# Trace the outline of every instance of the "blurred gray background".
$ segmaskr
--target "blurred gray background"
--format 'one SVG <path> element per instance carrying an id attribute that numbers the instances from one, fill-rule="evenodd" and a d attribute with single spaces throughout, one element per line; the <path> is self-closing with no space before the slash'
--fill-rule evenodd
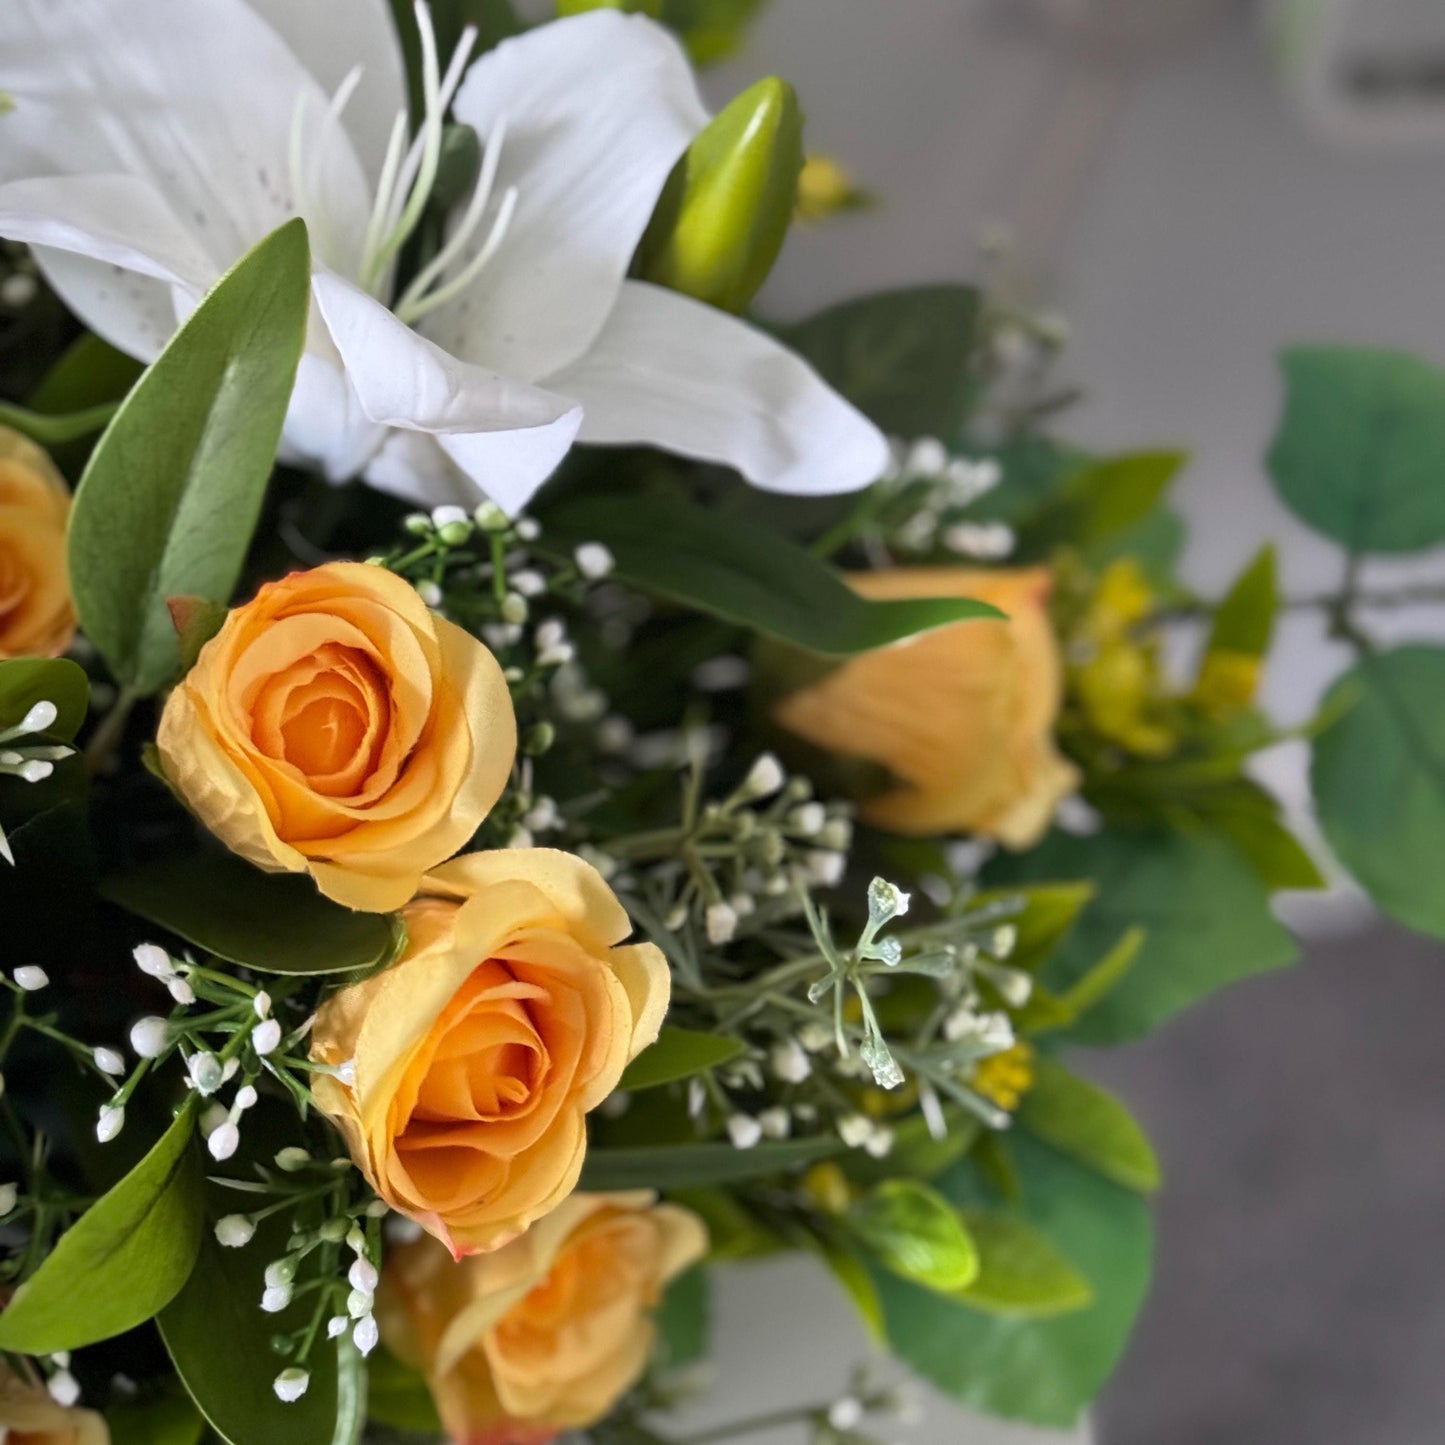
<path id="1" fill-rule="evenodd" d="M 1263 536 L 1281 540 L 1287 592 L 1329 588 L 1341 563 L 1274 501 L 1260 466 L 1280 401 L 1273 353 L 1291 340 L 1338 340 L 1396 346 L 1445 360 L 1445 103 L 1363 116 L 1327 91 L 1334 61 L 1296 57 L 1288 84 L 1266 42 L 1260 5 L 1209 0 L 774 0 L 745 54 L 708 78 L 715 100 L 770 71 L 794 80 L 808 110 L 810 143 L 846 162 L 883 208 L 795 234 L 763 301 L 787 317 L 866 288 L 973 275 L 981 227 L 1003 221 L 1017 232 L 1016 278 L 1025 295 L 1067 317 L 1076 338 L 1064 371 L 1088 390 L 1065 430 L 1103 449 L 1185 443 L 1195 457 L 1177 495 L 1194 531 L 1185 571 L 1201 587 L 1218 590 Z M 1166 1164 L 1156 1293 L 1093 1425 L 1100 1445 L 1436 1445 L 1445 1435 L 1445 1070 L 1438 1041 L 1445 1016 L 1445 948 L 1374 920 L 1358 897 L 1346 890 L 1287 909 L 1308 954 L 1300 969 L 1235 988 L 1141 1045 L 1088 1059 L 1088 1068 L 1124 1093 L 1155 1134 Z M 834 1388 L 859 1348 L 843 1307 L 806 1269 L 725 1283 L 716 1418 Z M 1445 31 L 1442 0 L 1309 0 L 1341 45 L 1419 58 Z M 1295 619 L 1282 637 L 1266 700 L 1278 717 L 1303 719 L 1342 660 L 1310 618 Z M 907 1439 L 979 1445 L 1039 1438 L 975 1425 L 938 1405 Z M 1381 637 L 1445 634 L 1445 615 L 1421 611 L 1375 618 Z M 1267 762 L 1270 781 L 1306 812 L 1302 762 L 1286 748 Z M 1438 557 L 1373 568 L 1378 581 L 1443 569 Z"/>

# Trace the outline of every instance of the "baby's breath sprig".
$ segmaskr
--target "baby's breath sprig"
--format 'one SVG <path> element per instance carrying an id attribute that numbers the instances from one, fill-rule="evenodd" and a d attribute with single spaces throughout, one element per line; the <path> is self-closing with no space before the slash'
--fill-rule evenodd
<path id="1" fill-rule="evenodd" d="M 216 1239 L 225 1248 L 244 1249 L 253 1244 L 259 1226 L 276 1214 L 290 1214 L 290 1233 L 283 1252 L 266 1264 L 258 1307 L 269 1314 L 282 1314 L 298 1301 L 309 1300 L 312 1306 L 297 1327 L 274 1334 L 271 1347 L 287 1363 L 272 1382 L 276 1395 L 287 1403 L 302 1398 L 309 1385 L 312 1352 L 323 1336 L 332 1341 L 346 1334 L 364 1357 L 380 1342 L 374 1309 L 382 1251 L 382 1222 L 389 1210 L 361 1181 L 348 1158 L 317 1159 L 301 1146 L 281 1148 L 269 1165 L 255 1165 L 256 1180 L 219 1177 L 215 1183 L 262 1203 L 224 1216 L 214 1225 Z"/>
<path id="2" fill-rule="evenodd" d="M 42 782 L 52 775 L 56 763 L 73 755 L 75 751 L 71 746 L 32 740 L 54 726 L 59 714 L 58 706 L 50 700 L 39 700 L 32 705 L 20 722 L 0 731 L 0 776 L 10 776 L 31 784 Z M 15 860 L 4 829 L 0 826 L 0 857 L 13 866 Z"/>

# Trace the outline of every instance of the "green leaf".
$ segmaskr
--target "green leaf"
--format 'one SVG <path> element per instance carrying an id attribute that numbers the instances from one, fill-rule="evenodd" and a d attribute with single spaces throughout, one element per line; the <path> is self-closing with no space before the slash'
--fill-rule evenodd
<path id="1" fill-rule="evenodd" d="M 1294 962 L 1299 950 L 1270 911 L 1267 892 L 1252 869 L 1216 836 L 1108 829 L 1087 839 L 1055 833 L 1028 854 L 997 858 L 985 872 L 989 880 L 1092 876 L 1099 893 L 1042 972 L 1045 985 L 1063 994 L 1132 927 L 1143 927 L 1146 937 L 1137 959 L 1117 987 L 1066 1032 L 1070 1040 L 1107 1044 L 1141 1036 L 1226 984 Z"/>
<path id="2" fill-rule="evenodd" d="M 119 401 L 129 391 L 144 369 L 143 364 L 112 346 L 93 333 L 86 333 L 77 339 L 57 360 L 27 399 L 27 403 L 34 411 L 50 415 L 70 413 Z"/>
<path id="3" fill-rule="evenodd" d="M 1237 852 L 1249 862 L 1269 890 L 1322 888 L 1328 884 L 1312 859 L 1281 819 L 1279 802 L 1256 783 L 1242 777 L 1219 787 L 1199 790 L 1188 799 L 1187 806 L 1201 820 L 1224 836 Z"/>
<path id="4" fill-rule="evenodd" d="M 228 854 L 200 851 L 172 857 L 105 880 L 100 891 L 104 897 L 193 945 L 230 962 L 266 972 L 288 974 L 328 974 L 375 970 L 393 961 L 404 945 L 404 930 L 398 916 L 351 911 L 320 896 L 308 877 L 266 873 Z"/>
<path id="5" fill-rule="evenodd" d="M 952 1293 L 966 1287 L 978 1273 L 979 1263 L 976 1248 L 956 1209 L 933 1189 L 909 1179 L 895 1179 L 881 1184 L 853 1204 L 845 1218 L 849 1229 L 889 1270 L 937 1292 Z"/>
<path id="6" fill-rule="evenodd" d="M 241 1249 L 225 1248 L 215 1241 L 211 1221 L 234 1208 L 234 1197 L 212 1186 L 206 1224 L 194 1268 L 185 1286 L 158 1318 L 162 1337 L 182 1383 L 213 1429 L 228 1445 L 344 1445 L 357 1414 L 357 1389 L 364 1405 L 366 1386 L 355 1351 L 348 1347 L 347 1380 L 343 1391 L 337 1344 L 323 1338 L 314 1346 L 307 1366 L 311 1377 L 305 1394 L 297 1401 L 283 1404 L 274 1393 L 273 1380 L 286 1363 L 271 1350 L 271 1336 L 305 1328 L 315 1306 L 311 1295 L 301 1295 L 285 1310 L 272 1315 L 259 1309 L 265 1266 L 285 1253 L 291 1224 L 285 1211 L 261 1222 L 251 1242 Z"/>
<path id="7" fill-rule="evenodd" d="M 205 1422 L 188 1397 L 173 1382 L 168 1381 L 162 1393 L 145 1395 L 118 1405 L 105 1412 L 110 1434 L 110 1445 L 199 1445 Z"/>
<path id="8" fill-rule="evenodd" d="M 1046 1319 L 999 1318 L 910 1284 L 880 1269 L 875 1275 L 887 1314 L 890 1343 L 903 1361 L 942 1389 L 975 1409 L 1044 1426 L 1070 1427 L 1109 1377 L 1123 1351 L 1148 1287 L 1153 1233 L 1148 1208 L 1141 1198 L 1023 1136 L 1014 1145 L 1025 1196 L 1021 1208 L 1009 1212 L 1037 1231 L 1085 1276 L 1095 1296 L 1091 1306 Z M 994 1207 L 966 1164 L 949 1175 L 944 1192 L 966 1210 Z"/>
<path id="9" fill-rule="evenodd" d="M 1047 1055 L 1036 1058 L 1034 1082 L 1018 1111 L 1018 1123 L 1039 1139 L 1125 1187 L 1148 1194 L 1160 1187 L 1159 1165 L 1151 1144 L 1135 1120 L 1115 1096 L 1076 1075 Z"/>
<path id="10" fill-rule="evenodd" d="M 859 1254 L 838 1239 L 815 1234 L 808 1230 L 800 1230 L 798 1238 L 802 1246 L 818 1256 L 847 1295 L 875 1346 L 887 1346 L 886 1327 L 882 1303 L 868 1267 Z"/>
<path id="11" fill-rule="evenodd" d="M 71 660 L 62 658 L 19 658 L 0 660 L 0 733 L 18 725 L 38 701 L 52 702 L 57 708 L 57 719 L 40 737 L 53 742 L 71 742 L 86 718 L 89 698 L 89 682 L 84 670 Z"/>
<path id="12" fill-rule="evenodd" d="M 1016 929 L 1016 940 L 1008 961 L 1013 966 L 1034 974 L 1046 962 L 1095 895 L 1095 885 L 1089 882 L 1024 884 L 981 891 L 971 901 L 972 907 L 981 908 L 1016 899 L 1023 903 L 1022 909 L 1008 918 L 1008 923 Z"/>
<path id="13" fill-rule="evenodd" d="M 730 1143 L 707 1143 L 589 1149 L 579 1187 L 596 1193 L 645 1188 L 669 1191 L 774 1176 L 840 1153 L 844 1145 L 834 1136 L 821 1136 L 809 1139 L 759 1144 L 750 1149 L 737 1149 Z"/>
<path id="14" fill-rule="evenodd" d="M 714 64 L 735 53 L 742 45 L 749 27 L 769 0 L 662 0 L 661 16 L 665 23 L 681 35 L 694 62 L 700 65 Z"/>
<path id="15" fill-rule="evenodd" d="M 717 511 L 704 509 L 681 499 L 634 498 L 621 505 L 611 496 L 571 500 L 545 514 L 542 548 L 565 556 L 580 542 L 602 541 L 616 560 L 615 576 L 639 589 L 816 653 L 843 655 L 870 650 L 955 621 L 1003 615 L 986 603 L 957 598 L 868 602 L 853 592 L 833 570 L 777 532 L 755 528 Z"/>
<path id="16" fill-rule="evenodd" d="M 119 409 L 120 402 L 105 402 L 73 412 L 58 414 L 43 413 L 0 400 L 0 422 L 43 446 L 54 448 L 100 432 L 109 424 Z"/>
<path id="17" fill-rule="evenodd" d="M 678 1369 L 695 1363 L 707 1354 L 710 1329 L 710 1279 L 704 1266 L 694 1266 L 670 1283 L 654 1316 L 658 1335 L 656 1363 L 662 1370 Z"/>
<path id="18" fill-rule="evenodd" d="M 1035 553 L 1061 543 L 1089 549 L 1140 525 L 1157 507 L 1188 457 L 1177 450 L 1128 454 L 1093 462 L 1073 474 L 1026 533 L 1022 544 Z"/>
<path id="19" fill-rule="evenodd" d="M 991 1210 L 962 1210 L 962 1216 L 979 1252 L 980 1267 L 977 1277 L 957 1296 L 961 1302 L 988 1313 L 1017 1318 L 1048 1318 L 1087 1308 L 1095 1297 L 1088 1280 L 1042 1233 L 1020 1217 Z"/>
<path id="20" fill-rule="evenodd" d="M 119 682 L 141 695 L 156 691 L 176 675 L 180 661 L 176 633 L 165 604 L 167 597 L 194 594 L 222 604 L 230 599 L 259 515 L 305 336 L 309 299 L 310 264 L 305 227 L 298 219 L 281 227 L 240 260 L 206 297 L 129 394 L 90 459 L 75 496 L 69 530 L 69 571 L 81 624 Z"/>
<path id="21" fill-rule="evenodd" d="M 205 644 L 221 630 L 229 611 L 223 604 L 199 597 L 188 596 L 167 598 L 167 606 L 178 637 L 180 670 L 182 674 L 189 672 Z"/>
<path id="22" fill-rule="evenodd" d="M 432 1395 L 423 1376 L 382 1347 L 378 1347 L 367 1361 L 368 1415 L 373 1423 L 389 1426 L 401 1431 L 437 1436 L 444 1432 Z"/>
<path id="23" fill-rule="evenodd" d="M 1226 652 L 1260 658 L 1268 651 L 1279 603 L 1277 554 L 1273 544 L 1265 545 L 1236 580 L 1216 610 L 1206 656 L 1211 652 Z"/>
<path id="24" fill-rule="evenodd" d="M 1146 930 L 1136 927 L 1127 930 L 1114 946 L 1061 996 L 1058 1002 L 1072 1022 L 1086 1014 L 1112 992 L 1133 966 L 1146 938 Z"/>
<path id="25" fill-rule="evenodd" d="M 1312 786 L 1317 813 L 1330 846 L 1383 912 L 1421 932 L 1445 938 L 1445 889 L 1441 883 L 1440 862 L 1445 853 L 1445 649 L 1409 646 L 1365 657 L 1333 687 L 1323 706 L 1327 712 L 1353 696 L 1358 699 L 1317 738 L 1313 751 Z"/>
<path id="26" fill-rule="evenodd" d="M 95 1203 L 64 1234 L 36 1273 L 22 1285 L 0 1316 L 0 1350 L 36 1355 L 75 1349 L 121 1334 L 153 1317 L 174 1298 L 190 1274 L 200 1241 L 202 1179 L 199 1159 L 192 1144 L 195 1109 L 189 1102 L 141 1162 Z"/>
<path id="27" fill-rule="evenodd" d="M 618 1086 L 621 1091 L 642 1091 L 702 1073 L 727 1063 L 745 1051 L 745 1044 L 740 1039 L 680 1028 L 664 1026 L 655 1042 L 643 1051 L 627 1068 Z"/>
<path id="28" fill-rule="evenodd" d="M 767 77 L 736 96 L 694 140 L 668 179 L 637 253 L 636 272 L 642 278 L 730 312 L 742 313 L 767 278 L 789 230 L 796 204 L 803 157 L 803 122 L 794 88 L 778 77 Z"/>
<path id="29" fill-rule="evenodd" d="M 1286 350 L 1281 357 L 1287 390 L 1284 414 L 1268 455 L 1268 467 L 1281 497 L 1303 521 L 1353 552 L 1411 552 L 1445 541 L 1445 407 L 1445 371 L 1402 353 L 1359 348 L 1306 346 Z"/>
<path id="30" fill-rule="evenodd" d="M 836 305 L 800 323 L 779 329 L 784 342 L 810 362 L 831 385 L 886 431 L 905 438 L 933 435 L 947 441 L 956 440 L 972 407 L 977 385 L 972 365 L 979 311 L 979 295 L 972 287 L 937 284 L 883 293 Z"/>
<path id="31" fill-rule="evenodd" d="M 557 12 L 560 19 L 600 9 L 614 9 L 629 13 L 643 13 L 655 19 L 661 18 L 662 0 L 558 0 Z"/>

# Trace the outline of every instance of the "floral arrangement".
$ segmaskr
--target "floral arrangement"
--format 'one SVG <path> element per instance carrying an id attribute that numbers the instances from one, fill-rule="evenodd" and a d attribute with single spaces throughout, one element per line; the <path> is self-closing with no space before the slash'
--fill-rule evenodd
<path id="1" fill-rule="evenodd" d="M 1059 327 L 961 283 L 874 295 L 782 328 L 743 317 L 794 221 L 864 201 L 834 162 L 805 156 L 797 98 L 769 79 L 709 117 L 690 66 L 726 48 L 754 5 L 572 3 L 528 29 L 506 4 L 98 0 L 0 13 L 0 387 L 0 935 L 3 939 L 0 1434 L 40 1441 L 338 1445 L 363 1439 L 538 1445 L 577 1430 L 601 1445 L 680 1443 L 666 1418 L 706 1351 L 709 1268 L 786 1249 L 813 1254 L 898 1362 L 975 1407 L 1044 1424 L 1071 1422 L 1108 1378 L 1147 1289 L 1157 1160 L 1140 1126 L 1063 1051 L 1135 1039 L 1222 985 L 1295 958 L 1269 896 L 1323 881 L 1247 764 L 1286 735 L 1254 703 L 1279 601 L 1273 552 L 1261 551 L 1222 600 L 1196 598 L 1172 574 L 1183 528 L 1165 499 L 1180 453 L 1091 457 L 1053 436 Z M 1398 829 L 1439 837 L 1438 651 L 1378 652 L 1361 629 L 1358 554 L 1438 542 L 1445 520 L 1417 482 L 1440 437 L 1440 375 L 1402 357 L 1310 349 L 1289 355 L 1290 403 L 1270 464 L 1287 500 L 1352 553 L 1341 595 L 1313 602 L 1362 660 L 1312 725 L 1321 816 L 1339 855 L 1392 913 L 1441 930 L 1428 850 L 1401 857 Z M 895 1382 L 861 1377 L 795 1415 L 819 1445 L 860 1445 L 887 1433 Z"/>

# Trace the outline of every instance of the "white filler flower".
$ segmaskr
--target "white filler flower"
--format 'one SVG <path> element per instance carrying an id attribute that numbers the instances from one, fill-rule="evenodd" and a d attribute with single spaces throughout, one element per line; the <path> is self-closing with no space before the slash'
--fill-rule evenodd
<path id="1" fill-rule="evenodd" d="M 789 350 L 739 319 L 626 274 L 669 171 L 708 119 L 679 43 L 650 19 L 603 8 L 548 24 L 507 41 L 470 64 L 471 32 L 449 59 L 437 54 L 429 16 L 419 7 L 427 103 L 411 141 L 387 0 L 303 5 L 295 0 L 85 0 L 6 0 L 0 7 L 0 88 L 14 104 L 0 119 L 0 236 L 31 244 L 40 268 L 65 301 L 102 337 L 139 359 L 152 360 L 207 288 L 254 243 L 297 214 L 307 220 L 314 260 L 312 321 L 284 433 L 283 456 L 340 482 L 355 477 L 430 506 L 491 498 L 511 513 L 523 507 L 577 438 L 598 444 L 648 444 L 733 466 L 760 487 L 796 493 L 844 492 L 869 484 L 888 460 L 883 436 Z M 456 206 L 442 250 L 402 287 L 395 266 L 435 187 L 447 107 L 484 143 L 475 191 Z"/>

